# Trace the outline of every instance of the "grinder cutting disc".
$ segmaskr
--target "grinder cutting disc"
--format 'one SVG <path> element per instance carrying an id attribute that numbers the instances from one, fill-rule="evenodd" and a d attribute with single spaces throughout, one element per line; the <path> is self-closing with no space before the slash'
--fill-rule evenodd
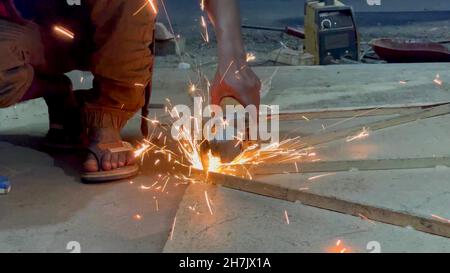
<path id="1" fill-rule="evenodd" d="M 243 150 L 243 145 L 242 141 L 236 139 L 232 140 L 216 140 L 210 141 L 209 145 L 213 156 L 220 158 L 222 163 L 229 163 L 233 161 Z M 229 105 L 235 106 L 237 105 L 241 105 L 237 100 L 231 97 L 227 97 L 221 100 L 221 104 L 222 110 L 223 108 L 223 113 L 226 113 L 226 106 Z M 246 120 L 246 126 L 248 126 L 248 122 Z M 246 138 L 244 135 L 244 139 Z"/>

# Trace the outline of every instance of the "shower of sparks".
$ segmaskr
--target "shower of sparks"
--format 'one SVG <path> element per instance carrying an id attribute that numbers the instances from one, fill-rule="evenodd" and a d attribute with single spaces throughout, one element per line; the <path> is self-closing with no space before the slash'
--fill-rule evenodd
<path id="1" fill-rule="evenodd" d="M 203 38 L 206 43 L 209 43 L 209 35 L 208 26 L 205 18 L 202 14 L 201 18 L 201 22 L 202 30 L 201 34 Z"/>
<path id="2" fill-rule="evenodd" d="M 434 83 L 440 86 L 444 85 L 443 84 L 443 82 L 440 77 L 440 73 L 439 75 L 438 73 L 433 81 Z"/>
<path id="3" fill-rule="evenodd" d="M 346 141 L 349 142 L 356 140 L 362 139 L 368 137 L 370 134 L 369 130 L 367 128 L 363 127 L 362 131 L 356 135 L 355 136 L 351 136 L 347 137 Z"/>
<path id="4" fill-rule="evenodd" d="M 176 128 L 178 134 L 174 143 L 166 144 L 167 139 L 171 139 L 171 130 L 166 126 L 172 121 L 180 119 L 180 115 L 171 104 L 170 100 L 166 98 L 165 112 L 170 121 L 161 121 L 155 118 L 142 117 L 153 127 L 153 131 L 148 138 L 144 139 L 134 154 L 135 158 L 145 156 L 151 152 L 160 156 L 153 164 L 157 165 L 170 164 L 172 173 L 160 175 L 158 180 L 151 186 L 141 186 L 141 190 L 152 190 L 164 192 L 169 181 L 182 180 L 186 183 L 197 182 L 199 178 L 195 177 L 193 169 L 212 173 L 217 173 L 248 178 L 252 180 L 251 168 L 258 165 L 273 163 L 293 163 L 297 172 L 301 171 L 301 162 L 317 161 L 315 152 L 311 152 L 310 148 L 306 148 L 300 137 L 284 139 L 278 142 L 265 145 L 253 144 L 244 145 L 243 151 L 230 163 L 222 163 L 219 157 L 215 157 L 212 153 L 208 153 L 209 167 L 205 171 L 202 163 L 200 149 L 201 144 L 189 128 L 181 127 Z M 209 89 L 210 85 L 208 78 L 199 70 L 198 72 L 200 81 L 189 81 L 188 93 L 201 93 L 204 101 L 208 100 Z M 209 41 L 206 18 L 202 16 L 201 26 L 205 32 L 205 40 Z M 368 131 L 365 129 L 356 136 L 346 139 L 350 141 L 368 136 Z M 175 166 L 181 166 L 190 171 L 188 175 L 176 173 Z M 172 25 L 163 0 L 161 5 L 167 17 L 172 34 L 174 33 Z M 191 118 L 194 123 L 194 128 L 202 128 L 201 121 L 196 119 L 195 115 Z M 210 200 L 205 190 L 205 198 L 210 214 L 213 215 Z M 235 61 L 231 61 L 220 81 L 222 82 L 233 65 Z M 311 177 L 307 180 L 311 181 L 327 176 L 336 174 L 331 173 Z M 245 60 L 250 61 L 256 57 L 250 52 Z M 235 137 L 243 143 L 243 138 Z M 286 211 L 285 216 L 288 222 L 289 218 Z M 275 77 L 276 70 L 271 78 Z M 165 143 L 160 144 L 163 138 Z M 302 188 L 306 191 L 310 188 Z M 204 89 L 202 82 L 206 85 Z M 309 121 L 307 117 L 302 118 Z"/>
<path id="5" fill-rule="evenodd" d="M 53 27 L 54 31 L 59 34 L 64 36 L 65 37 L 73 40 L 75 38 L 75 34 L 69 30 L 61 26 L 57 26 L 59 25 Z"/>
<path id="6" fill-rule="evenodd" d="M 142 215 L 138 214 L 136 214 L 132 217 L 136 220 L 139 221 L 143 219 Z"/>
<path id="7" fill-rule="evenodd" d="M 290 222 L 289 217 L 287 210 L 285 210 L 284 213 L 285 218 L 286 222 L 286 224 L 288 224 L 289 226 Z"/>
<path id="8" fill-rule="evenodd" d="M 205 190 L 204 194 L 205 196 L 206 201 L 210 214 L 213 215 L 213 213 L 210 202 L 207 191 Z"/>

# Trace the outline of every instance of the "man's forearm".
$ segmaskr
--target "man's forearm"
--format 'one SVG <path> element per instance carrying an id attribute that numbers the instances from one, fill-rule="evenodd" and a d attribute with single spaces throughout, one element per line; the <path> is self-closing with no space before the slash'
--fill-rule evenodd
<path id="1" fill-rule="evenodd" d="M 240 12 L 239 13 L 238 1 L 234 0 L 205 0 L 205 7 L 214 26 L 218 44 L 219 69 L 223 70 L 223 66 L 228 66 L 231 61 L 240 62 L 245 61 L 245 51 L 242 38 Z"/>

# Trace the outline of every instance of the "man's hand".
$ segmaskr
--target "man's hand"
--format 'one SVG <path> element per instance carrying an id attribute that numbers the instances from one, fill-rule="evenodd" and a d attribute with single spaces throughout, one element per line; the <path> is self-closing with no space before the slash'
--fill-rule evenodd
<path id="1" fill-rule="evenodd" d="M 212 104 L 220 105 L 221 100 L 226 97 L 232 97 L 239 101 L 243 106 L 252 105 L 259 107 L 260 101 L 260 90 L 261 84 L 259 79 L 248 65 L 246 59 L 246 54 L 242 38 L 241 27 L 241 22 L 237 0 L 207 0 L 205 7 L 213 24 L 217 38 L 218 44 L 218 61 L 219 59 L 218 69 L 211 90 L 211 100 Z"/>

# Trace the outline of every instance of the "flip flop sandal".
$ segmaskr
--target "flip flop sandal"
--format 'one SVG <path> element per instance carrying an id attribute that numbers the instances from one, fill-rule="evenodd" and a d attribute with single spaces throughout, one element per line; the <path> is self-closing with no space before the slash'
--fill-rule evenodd
<path id="1" fill-rule="evenodd" d="M 81 175 L 82 180 L 89 182 L 103 182 L 119 180 L 129 178 L 134 176 L 138 174 L 139 170 L 139 166 L 137 164 L 128 166 L 121 167 L 113 170 L 107 171 L 102 171 L 100 165 L 101 167 L 101 160 L 107 152 L 112 153 L 116 153 L 134 151 L 133 147 L 130 143 L 126 142 L 118 142 L 116 143 L 99 144 L 88 147 L 88 151 L 92 153 L 95 157 L 97 161 L 99 167 L 99 171 L 95 172 L 86 172 Z"/>

